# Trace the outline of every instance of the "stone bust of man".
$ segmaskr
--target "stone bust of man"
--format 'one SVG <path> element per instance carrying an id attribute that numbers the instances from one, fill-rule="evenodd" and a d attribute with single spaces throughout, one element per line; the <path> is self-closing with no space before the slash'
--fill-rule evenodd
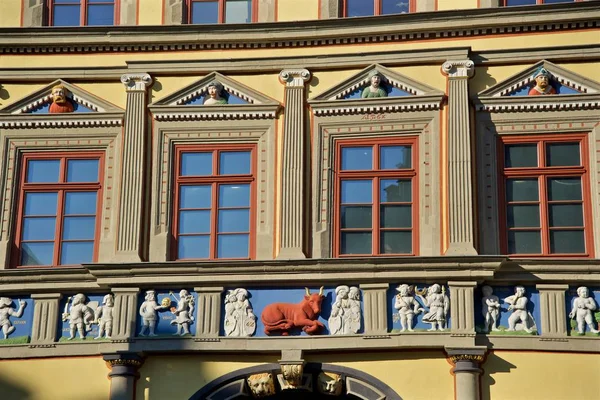
<path id="1" fill-rule="evenodd" d="M 52 102 L 49 108 L 49 113 L 69 113 L 74 111 L 74 107 L 72 101 L 68 98 L 69 90 L 64 86 L 59 84 L 53 87 L 50 95 Z"/>
<path id="2" fill-rule="evenodd" d="M 206 96 L 203 105 L 217 105 L 228 104 L 228 100 L 223 94 L 224 89 L 222 84 L 218 81 L 214 81 L 209 84 L 208 89 L 208 95 Z"/>
<path id="3" fill-rule="evenodd" d="M 378 71 L 374 71 L 369 74 L 370 81 L 370 85 L 364 89 L 362 93 L 361 98 L 372 98 L 387 97 L 387 92 L 381 85 L 383 82 L 383 77 Z"/>
<path id="4" fill-rule="evenodd" d="M 532 96 L 543 95 L 549 95 L 556 94 L 555 88 L 550 85 L 550 74 L 545 68 L 541 67 L 534 72 L 533 77 L 535 81 L 535 86 L 529 90 L 528 95 Z"/>

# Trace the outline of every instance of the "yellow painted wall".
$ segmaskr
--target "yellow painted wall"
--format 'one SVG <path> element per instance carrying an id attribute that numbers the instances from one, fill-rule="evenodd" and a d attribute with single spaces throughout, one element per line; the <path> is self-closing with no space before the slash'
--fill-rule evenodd
<path id="1" fill-rule="evenodd" d="M 0 0 L 0 27 L 19 27 L 21 24 L 21 2 L 24 0 Z"/>
<path id="2" fill-rule="evenodd" d="M 52 399 L 71 400 L 104 400 L 108 399 L 110 387 L 108 376 L 109 370 L 101 357 L 81 357 L 77 358 L 63 358 L 24 360 L 0 360 L 0 398 L 8 400 L 48 400 Z"/>
<path id="3" fill-rule="evenodd" d="M 140 3 L 138 9 L 138 15 L 139 25 L 162 25 L 163 7 L 163 0 L 138 0 Z"/>
<path id="4" fill-rule="evenodd" d="M 318 19 L 319 7 L 319 0 L 277 0 L 277 21 L 290 21 L 309 20 Z"/>
<path id="5" fill-rule="evenodd" d="M 446 10 L 463 9 L 478 8 L 478 0 L 437 0 L 438 6 L 437 10 Z"/>
<path id="6" fill-rule="evenodd" d="M 487 361 L 483 366 L 484 374 L 482 378 L 483 400 L 498 399 L 524 400 L 539 399 L 565 400 L 576 399 L 600 399 L 600 354 L 546 353 L 496 351 L 488 356 Z"/>

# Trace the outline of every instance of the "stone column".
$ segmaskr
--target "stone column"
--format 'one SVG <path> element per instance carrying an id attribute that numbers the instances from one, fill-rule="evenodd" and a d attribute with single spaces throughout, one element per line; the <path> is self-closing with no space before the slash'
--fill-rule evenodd
<path id="1" fill-rule="evenodd" d="M 469 348 L 446 348 L 446 352 L 453 365 L 452 373 L 454 377 L 455 385 L 455 400 L 480 400 L 480 377 L 483 371 L 479 367 L 484 361 L 487 350 L 485 346 Z"/>
<path id="2" fill-rule="evenodd" d="M 448 283 L 450 290 L 450 298 L 451 332 L 461 334 L 475 334 L 474 313 L 474 289 L 478 286 L 476 282 L 457 282 L 450 281 Z"/>
<path id="3" fill-rule="evenodd" d="M 472 141 L 470 126 L 468 79 L 474 74 L 474 63 L 470 60 L 461 60 L 457 61 L 447 61 L 442 66 L 442 71 L 448 78 L 448 89 L 447 166 L 449 245 L 445 255 L 475 255 L 475 236 L 473 195 L 474 191 L 473 180 Z"/>
<path id="4" fill-rule="evenodd" d="M 537 284 L 536 287 L 539 291 L 540 299 L 540 309 L 541 321 L 535 321 L 538 325 L 538 329 L 541 329 L 541 336 L 546 337 L 567 337 L 567 318 L 565 298 L 565 292 L 570 287 L 566 284 Z"/>
<path id="5" fill-rule="evenodd" d="M 34 311 L 32 327 L 31 340 L 31 344 L 39 343 L 39 344 L 55 342 L 58 331 L 58 322 L 60 318 L 59 302 L 62 297 L 61 293 L 45 293 L 43 294 L 32 294 L 31 297 L 34 301 Z"/>
<path id="6" fill-rule="evenodd" d="M 307 136 L 305 126 L 305 85 L 311 78 L 310 72 L 305 69 L 292 69 L 280 71 L 280 80 L 285 86 L 285 102 L 281 180 L 281 202 L 279 223 L 280 237 L 278 259 L 284 259 L 305 258 L 304 249 L 304 228 L 306 216 L 305 211 L 307 198 L 305 194 L 306 183 L 305 178 L 305 142 Z"/>
<path id="7" fill-rule="evenodd" d="M 113 319 L 113 328 L 112 339 L 115 341 L 128 341 L 135 337 L 136 331 L 136 320 L 138 316 L 138 298 L 139 288 L 112 288 L 115 298 L 114 312 Z"/>
<path id="8" fill-rule="evenodd" d="M 146 138 L 149 134 L 146 129 L 147 116 L 146 111 L 146 90 L 152 82 L 150 75 L 143 73 L 137 74 L 125 74 L 120 78 L 127 91 L 127 97 L 123 136 L 122 167 L 120 176 L 119 207 L 115 262 L 138 262 L 143 261 L 142 257 L 143 243 L 144 245 L 143 219 L 145 163 L 145 158 L 147 153 Z"/>
<path id="9" fill-rule="evenodd" d="M 221 296 L 224 289 L 223 287 L 197 287 L 193 289 L 198 294 L 198 301 L 196 321 L 197 322 L 196 331 L 196 338 L 209 337 L 218 337 L 220 332 L 221 306 L 222 301 Z"/>
<path id="10" fill-rule="evenodd" d="M 108 374 L 110 381 L 110 389 L 109 400 L 134 400 L 136 380 L 139 378 L 138 370 L 143 363 L 143 359 L 138 354 L 132 353 L 121 353 L 117 354 L 104 354 L 103 357 L 111 371 Z"/>
<path id="11" fill-rule="evenodd" d="M 363 312 L 364 325 L 364 333 L 367 335 L 379 335 L 388 333 L 387 312 L 388 307 L 387 302 L 387 291 L 389 288 L 389 283 L 383 283 L 381 284 L 361 284 L 360 289 L 362 290 L 364 313 Z"/>

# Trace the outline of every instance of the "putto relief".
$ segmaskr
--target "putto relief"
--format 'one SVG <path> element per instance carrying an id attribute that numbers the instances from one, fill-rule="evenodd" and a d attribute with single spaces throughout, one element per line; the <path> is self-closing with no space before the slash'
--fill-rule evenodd
<path id="1" fill-rule="evenodd" d="M 193 311 L 194 313 L 195 302 L 194 298 L 187 290 L 183 289 L 179 292 L 179 299 L 173 292 L 169 292 L 169 295 L 173 297 L 176 302 L 176 305 L 170 304 L 170 311 L 176 317 L 169 324 L 177 326 L 177 331 L 173 334 L 182 336 L 190 334 L 190 324 L 193 324 L 194 320 Z"/>
<path id="2" fill-rule="evenodd" d="M 361 327 L 361 315 L 360 292 L 358 287 L 351 287 L 344 285 L 340 285 L 335 289 L 336 298 L 332 305 L 330 317 L 328 321 L 330 333 L 333 335 L 341 335 L 354 334 L 358 333 Z"/>
<path id="3" fill-rule="evenodd" d="M 423 315 L 422 320 L 425 323 L 431 324 L 429 331 L 435 331 L 437 326 L 437 330 L 444 331 L 446 328 L 446 323 L 450 306 L 450 301 L 445 291 L 445 287 L 438 284 L 434 284 L 428 288 L 421 291 L 415 290 L 418 297 L 422 300 L 423 304 L 427 310 Z"/>
<path id="4" fill-rule="evenodd" d="M 414 332 L 413 325 L 414 327 L 414 317 L 424 311 L 424 310 L 420 303 L 415 299 L 413 286 L 405 284 L 401 284 L 395 290 L 399 292 L 394 299 L 394 309 L 398 311 L 394 316 L 395 319 L 400 321 L 401 327 L 400 333 L 405 331 Z"/>
<path id="5" fill-rule="evenodd" d="M 483 286 L 482 291 L 483 295 L 482 300 L 482 312 L 484 319 L 484 325 L 483 332 L 499 331 L 498 324 L 500 320 L 501 305 L 498 296 L 494 295 L 492 287 L 488 286 Z"/>
<path id="6" fill-rule="evenodd" d="M 577 288 L 577 297 L 573 298 L 571 309 L 569 316 L 571 320 L 571 325 L 572 331 L 576 331 L 580 335 L 586 335 L 586 326 L 590 334 L 598 335 L 600 332 L 597 328 L 600 317 L 600 312 L 597 312 L 598 308 L 597 304 L 593 297 L 590 297 L 590 291 L 588 287 L 581 287 Z"/>
<path id="7" fill-rule="evenodd" d="M 529 300 L 526 296 L 526 289 L 522 286 L 516 286 L 514 292 L 515 294 L 504 299 L 504 303 L 509 305 L 507 309 L 511 314 L 508 319 L 508 331 L 511 332 L 519 331 L 527 333 L 533 333 L 537 328 L 533 315 L 528 309 L 528 304 Z"/>
<path id="8" fill-rule="evenodd" d="M 145 295 L 144 300 L 139 309 L 139 313 L 142 319 L 142 327 L 138 336 L 156 336 L 157 315 L 158 311 L 166 310 L 170 305 L 170 301 L 165 301 L 165 304 L 158 304 L 155 290 L 148 290 Z"/>
<path id="9" fill-rule="evenodd" d="M 68 322 L 69 328 L 69 335 L 68 340 L 74 340 L 77 332 L 82 340 L 86 338 L 86 332 L 92 331 L 92 325 L 94 321 L 94 313 L 96 302 L 94 305 L 90 304 L 86 304 L 88 301 L 87 297 L 83 293 L 79 293 L 71 297 L 68 297 L 65 303 L 62 318 L 63 322 Z"/>
<path id="10" fill-rule="evenodd" d="M 237 288 L 228 291 L 225 297 L 225 314 L 224 327 L 225 335 L 229 337 L 250 337 L 256 332 L 256 316 L 248 299 L 249 295 L 248 291 L 243 288 Z"/>
<path id="11" fill-rule="evenodd" d="M 111 339 L 113 324 L 114 298 L 112 294 L 108 294 L 103 297 L 101 306 L 97 307 L 94 313 L 94 323 L 98 325 L 98 333 L 95 339 L 100 339 L 102 338 Z"/>
<path id="12" fill-rule="evenodd" d="M 11 321 L 11 317 L 17 319 L 22 317 L 26 304 L 25 300 L 17 300 L 18 308 L 13 307 L 13 299 L 9 297 L 0 297 L 0 326 L 2 330 L 3 338 L 6 341 L 12 333 L 15 332 L 16 328 Z"/>

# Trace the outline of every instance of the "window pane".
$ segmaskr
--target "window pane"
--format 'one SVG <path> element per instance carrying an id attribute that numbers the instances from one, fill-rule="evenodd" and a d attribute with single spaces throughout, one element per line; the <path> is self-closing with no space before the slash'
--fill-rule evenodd
<path id="1" fill-rule="evenodd" d="M 509 6 L 530 5 L 534 5 L 536 4 L 536 0 L 506 0 L 506 5 Z"/>
<path id="2" fill-rule="evenodd" d="M 380 169 L 400 169 L 411 168 L 411 150 L 412 150 L 410 146 L 382 146 L 380 149 Z"/>
<path id="3" fill-rule="evenodd" d="M 381 5 L 381 14 L 387 14 L 408 13 L 409 11 L 409 0 L 382 0 Z"/>
<path id="4" fill-rule="evenodd" d="M 219 185 L 219 207 L 250 207 L 250 184 L 233 184 L 231 185 Z"/>
<path id="5" fill-rule="evenodd" d="M 381 192 L 380 195 L 380 200 L 382 203 L 387 202 L 410 202 L 412 198 L 412 189 L 411 180 L 407 179 L 403 180 L 396 179 L 392 180 L 381 180 L 380 183 Z"/>
<path id="6" fill-rule="evenodd" d="M 341 201 L 343 204 L 354 203 L 372 203 L 372 180 L 345 180 L 341 182 Z"/>
<path id="7" fill-rule="evenodd" d="M 180 214 L 179 227 L 178 229 L 180 234 L 195 233 L 210 233 L 210 217 L 211 211 L 208 210 L 204 211 L 181 211 Z"/>
<path id="8" fill-rule="evenodd" d="M 181 259 L 192 259 L 190 258 L 199 259 L 208 258 L 210 253 L 209 250 L 210 238 L 207 234 L 202 236 L 182 236 L 178 238 L 178 258 Z"/>
<path id="9" fill-rule="evenodd" d="M 218 232 L 249 232 L 249 225 L 250 209 L 245 209 L 237 210 L 219 210 L 218 227 Z"/>
<path id="10" fill-rule="evenodd" d="M 204 152 L 202 153 L 183 153 L 181 156 L 181 176 L 195 176 L 212 175 L 212 152 Z"/>
<path id="11" fill-rule="evenodd" d="M 249 234 L 236 234 L 234 235 L 218 235 L 217 254 L 218 258 L 248 258 L 249 242 Z"/>
<path id="12" fill-rule="evenodd" d="M 20 265 L 26 266 L 35 265 L 52 265 L 53 254 L 54 248 L 54 243 L 21 243 L 22 250 L 21 257 L 21 261 Z"/>
<path id="13" fill-rule="evenodd" d="M 550 178 L 548 181 L 548 198 L 550 201 L 573 200 L 582 200 L 581 178 Z"/>
<path id="14" fill-rule="evenodd" d="M 226 174 L 250 174 L 251 170 L 250 165 L 250 152 L 220 152 L 219 169 L 219 174 L 223 175 Z"/>
<path id="15" fill-rule="evenodd" d="M 341 206 L 341 228 L 372 228 L 372 206 Z"/>
<path id="16" fill-rule="evenodd" d="M 374 1 L 370 0 L 347 0 L 347 4 L 346 15 L 347 17 L 368 16 L 374 15 Z"/>
<path id="17" fill-rule="evenodd" d="M 106 26 L 110 26 L 114 25 L 114 5 L 110 4 L 99 4 L 97 5 L 89 5 L 87 18 L 88 18 L 87 24 L 90 26 L 98 26 L 102 25 Z"/>
<path id="18" fill-rule="evenodd" d="M 53 217 L 48 218 L 44 217 L 42 218 L 25 218 L 23 226 L 22 240 L 26 241 L 31 240 L 53 240 L 55 236 L 55 218 Z"/>
<path id="19" fill-rule="evenodd" d="M 381 206 L 380 226 L 383 228 L 408 228 L 412 227 L 412 206 Z"/>
<path id="20" fill-rule="evenodd" d="M 387 231 L 381 233 L 380 245 L 380 252 L 383 254 L 408 254 L 412 253 L 412 232 L 408 231 L 395 232 L 391 232 Z"/>
<path id="21" fill-rule="evenodd" d="M 505 167 L 509 168 L 512 167 L 535 167 L 538 165 L 537 158 L 537 144 L 519 144 L 517 145 L 505 145 Z"/>
<path id="22" fill-rule="evenodd" d="M 507 225 L 509 228 L 516 227 L 540 227 L 539 205 L 509 205 L 507 209 Z"/>
<path id="23" fill-rule="evenodd" d="M 36 215 L 56 215 L 57 211 L 57 192 L 41 192 L 39 193 L 25 193 L 25 210 L 24 214 L 27 216 Z"/>
<path id="24" fill-rule="evenodd" d="M 53 22 L 53 26 L 80 26 L 80 5 L 56 5 L 54 8 Z"/>
<path id="25" fill-rule="evenodd" d="M 251 0 L 226 0 L 225 19 L 225 23 L 247 23 L 251 22 Z"/>
<path id="26" fill-rule="evenodd" d="M 60 160 L 29 160 L 27 163 L 27 176 L 26 181 L 30 183 L 58 182 L 59 180 Z"/>
<path id="27" fill-rule="evenodd" d="M 203 24 L 218 23 L 218 1 L 195 1 L 191 3 L 191 19 L 190 23 L 195 24 Z"/>
<path id="28" fill-rule="evenodd" d="M 538 179 L 507 179 L 506 184 L 506 191 L 507 201 L 537 201 L 539 197 L 538 186 Z"/>
<path id="29" fill-rule="evenodd" d="M 373 170 L 372 151 L 372 147 L 345 147 L 341 149 L 341 170 Z"/>
<path id="30" fill-rule="evenodd" d="M 86 263 L 91 263 L 93 260 L 93 249 L 94 245 L 93 242 L 63 242 L 61 249 L 61 257 L 60 264 L 65 265 L 77 264 Z"/>
<path id="31" fill-rule="evenodd" d="M 550 231 L 550 253 L 585 253 L 585 239 L 583 230 L 569 230 L 565 231 L 559 230 Z"/>
<path id="32" fill-rule="evenodd" d="M 180 191 L 180 208 L 184 209 L 193 208 L 211 208 L 211 185 L 195 185 L 193 186 L 181 186 Z"/>
<path id="33" fill-rule="evenodd" d="M 370 232 L 341 232 L 341 254 L 372 254 L 372 236 Z"/>
<path id="34" fill-rule="evenodd" d="M 583 227 L 583 212 L 581 204 L 551 204 L 549 207 L 549 221 L 550 227 Z"/>
<path id="35" fill-rule="evenodd" d="M 95 217 L 64 217 L 63 234 L 63 240 L 93 240 L 95 235 Z"/>
<path id="36" fill-rule="evenodd" d="M 96 202 L 97 192 L 70 192 L 65 194 L 65 215 L 83 214 L 94 215 L 96 214 Z"/>
<path id="37" fill-rule="evenodd" d="M 538 231 L 508 231 L 508 250 L 509 254 L 537 254 L 541 253 L 540 232 Z"/>
<path id="38" fill-rule="evenodd" d="M 554 143 L 546 145 L 546 165 L 550 167 L 555 166 L 577 166 L 581 165 L 580 158 L 580 148 L 579 143 Z"/>
<path id="39" fill-rule="evenodd" d="M 98 178 L 99 160 L 67 160 L 67 182 L 98 182 Z"/>

